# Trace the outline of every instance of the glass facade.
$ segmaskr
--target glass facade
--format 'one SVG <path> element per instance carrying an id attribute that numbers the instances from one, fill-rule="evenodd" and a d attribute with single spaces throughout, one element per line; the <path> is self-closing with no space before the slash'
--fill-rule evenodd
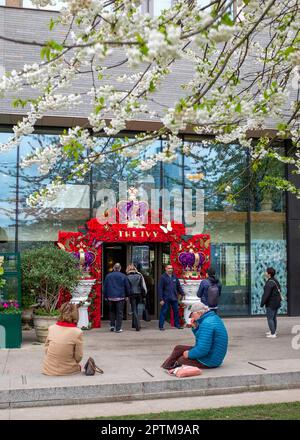
<path id="1" fill-rule="evenodd" d="M 103 214 L 122 199 L 127 198 L 127 188 L 132 185 L 139 189 L 140 198 L 148 201 L 150 208 L 156 213 L 161 207 L 163 220 L 174 219 L 184 223 L 189 236 L 201 232 L 211 234 L 211 253 L 212 263 L 223 286 L 220 305 L 221 315 L 253 315 L 262 313 L 259 303 L 264 283 L 264 270 L 270 265 L 276 269 L 283 293 L 286 293 L 286 221 L 284 197 L 281 193 L 260 188 L 259 183 L 266 174 L 271 175 L 285 172 L 284 167 L 278 169 L 277 163 L 267 160 L 254 174 L 251 170 L 248 152 L 236 144 L 222 145 L 214 142 L 185 137 L 181 142 L 186 155 L 179 154 L 174 163 L 159 163 L 149 171 L 138 171 L 136 160 L 114 153 L 107 155 L 104 163 L 96 163 L 82 181 L 68 181 L 59 195 L 42 209 L 30 208 L 26 203 L 26 198 L 37 188 L 48 183 L 54 171 L 63 176 L 67 168 L 66 164 L 41 177 L 36 166 L 22 169 L 19 165 L 26 154 L 44 146 L 58 141 L 58 133 L 49 131 L 24 137 L 20 146 L 14 151 L 0 153 L 0 251 L 5 252 L 21 251 L 26 248 L 46 242 L 56 242 L 58 230 L 75 231 L 90 218 Z M 164 149 L 164 141 L 155 141 L 147 153 L 141 153 L 140 158 L 144 159 Z M 3 131 L 0 135 L 1 143 L 6 142 L 10 135 Z M 99 137 L 99 145 L 115 141 Z M 168 258 L 168 252 L 162 250 L 164 263 Z M 229 185 L 235 198 L 228 198 Z M 286 309 L 281 308 L 280 313 L 286 313 Z"/>

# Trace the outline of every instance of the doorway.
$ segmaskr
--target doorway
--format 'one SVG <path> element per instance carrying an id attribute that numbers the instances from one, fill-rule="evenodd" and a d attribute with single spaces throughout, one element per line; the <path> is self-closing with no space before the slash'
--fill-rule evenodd
<path id="1" fill-rule="evenodd" d="M 103 282 L 105 277 L 112 269 L 114 264 L 118 262 L 122 265 L 121 271 L 126 274 L 126 268 L 130 262 L 134 264 L 144 277 L 147 289 L 147 305 L 151 319 L 157 319 L 159 311 L 158 294 L 157 290 L 159 278 L 164 271 L 164 265 L 169 263 L 170 259 L 170 248 L 169 243 L 120 243 L 112 244 L 108 243 L 103 245 Z M 108 308 L 107 302 L 102 298 L 102 319 L 105 320 L 109 319 Z M 126 304 L 124 319 L 129 318 L 128 311 L 128 304 Z"/>

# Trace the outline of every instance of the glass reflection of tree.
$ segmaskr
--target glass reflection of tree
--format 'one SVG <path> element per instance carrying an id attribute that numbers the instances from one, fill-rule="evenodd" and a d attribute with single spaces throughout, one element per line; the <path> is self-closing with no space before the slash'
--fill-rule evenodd
<path id="1" fill-rule="evenodd" d="M 226 190 L 230 188 L 230 192 L 233 196 L 231 201 L 236 211 L 246 211 L 247 189 L 249 185 L 249 172 L 247 168 L 247 157 L 245 149 L 238 145 L 233 144 L 227 145 L 209 142 L 207 143 L 191 143 L 189 156 L 185 161 L 185 175 L 191 172 L 194 174 L 203 173 L 204 177 L 195 187 L 204 189 L 205 211 L 218 211 L 223 210 L 228 203 Z"/>

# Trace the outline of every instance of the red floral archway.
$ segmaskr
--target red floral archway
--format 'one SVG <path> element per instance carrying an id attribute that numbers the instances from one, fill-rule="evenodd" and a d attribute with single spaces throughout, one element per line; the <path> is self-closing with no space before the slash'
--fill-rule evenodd
<path id="1" fill-rule="evenodd" d="M 126 224 L 121 224 L 117 223 L 113 224 L 108 223 L 102 224 L 96 217 L 86 223 L 86 229 L 82 232 L 70 232 L 60 231 L 58 237 L 58 245 L 69 252 L 77 252 L 80 247 L 93 252 L 96 256 L 95 260 L 91 267 L 90 274 L 95 277 L 96 282 L 90 295 L 91 305 L 89 309 L 89 317 L 91 322 L 92 328 L 97 328 L 101 327 L 102 272 L 102 243 L 170 243 L 170 261 L 173 266 L 176 276 L 180 278 L 186 278 L 182 265 L 179 260 L 179 255 L 184 252 L 194 252 L 201 253 L 203 257 L 203 263 L 197 277 L 203 278 L 210 263 L 210 236 L 207 234 L 198 234 L 187 240 L 184 239 L 185 231 L 185 225 L 172 222 L 167 226 L 160 224 L 148 224 L 141 227 L 130 227 Z M 61 295 L 59 304 L 70 299 L 70 294 L 66 293 Z"/>

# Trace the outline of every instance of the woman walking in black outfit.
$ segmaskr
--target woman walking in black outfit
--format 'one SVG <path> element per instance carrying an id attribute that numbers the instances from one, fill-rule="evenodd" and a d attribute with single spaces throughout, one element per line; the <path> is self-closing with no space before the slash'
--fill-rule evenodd
<path id="1" fill-rule="evenodd" d="M 132 293 L 130 297 L 130 300 L 132 312 L 132 328 L 136 328 L 136 331 L 140 331 L 141 326 L 138 314 L 138 304 L 142 303 L 145 296 L 147 292 L 145 282 L 142 275 L 137 271 L 136 267 L 131 263 L 127 268 L 126 272 L 130 284 L 132 288 Z"/>
<path id="2" fill-rule="evenodd" d="M 278 281 L 275 277 L 276 272 L 274 268 L 268 267 L 266 271 L 267 280 L 264 287 L 264 292 L 261 301 L 261 307 L 266 307 L 266 314 L 270 332 L 267 332 L 266 336 L 269 338 L 276 338 L 277 336 L 276 332 L 277 328 L 277 314 L 279 309 L 281 305 L 281 287 Z"/>

